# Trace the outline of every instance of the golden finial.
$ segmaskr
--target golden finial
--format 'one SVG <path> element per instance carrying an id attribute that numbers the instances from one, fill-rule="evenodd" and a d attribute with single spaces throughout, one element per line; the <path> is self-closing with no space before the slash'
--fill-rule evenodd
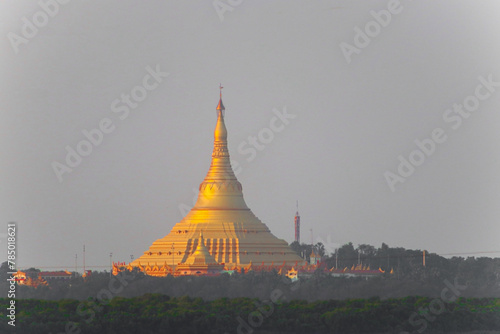
<path id="1" fill-rule="evenodd" d="M 220 87 L 220 98 L 219 103 L 217 107 L 218 112 L 219 111 L 221 111 L 225 110 L 225 108 L 222 102 L 222 91 L 223 87 L 220 83 L 219 89 Z"/>

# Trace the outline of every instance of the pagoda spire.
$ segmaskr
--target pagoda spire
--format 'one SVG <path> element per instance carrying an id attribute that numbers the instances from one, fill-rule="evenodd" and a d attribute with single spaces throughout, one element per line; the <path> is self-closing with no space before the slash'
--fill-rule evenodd
<path id="1" fill-rule="evenodd" d="M 200 231 L 199 239 L 197 247 L 194 253 L 197 254 L 204 253 L 208 252 L 205 245 L 202 231 Z"/>
<path id="2" fill-rule="evenodd" d="M 227 137 L 228 133 L 225 124 L 223 111 L 225 110 L 222 100 L 222 87 L 220 84 L 220 96 L 219 103 L 217 107 L 218 114 L 214 134 L 214 144 L 211 164 L 208 172 L 204 180 L 200 185 L 198 198 L 193 210 L 219 209 L 240 210 L 249 210 L 244 200 L 243 196 L 241 183 L 237 179 L 231 166 Z"/>
<path id="3" fill-rule="evenodd" d="M 222 101 L 222 90 L 224 87 L 223 88 L 221 84 L 220 83 L 219 89 L 220 87 L 220 98 L 217 108 L 216 108 L 220 114 L 221 113 L 225 110 L 225 108 Z"/>

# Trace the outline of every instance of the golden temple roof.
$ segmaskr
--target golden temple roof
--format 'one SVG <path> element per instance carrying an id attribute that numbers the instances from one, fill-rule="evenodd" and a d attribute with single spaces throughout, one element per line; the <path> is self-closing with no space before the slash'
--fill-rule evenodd
<path id="1" fill-rule="evenodd" d="M 274 236 L 266 225 L 257 218 L 245 203 L 241 184 L 237 179 L 231 165 L 228 147 L 228 132 L 226 128 L 223 102 L 221 97 L 217 109 L 217 120 L 215 126 L 213 148 L 210 167 L 204 179 L 200 185 L 197 200 L 193 207 L 181 221 L 177 223 L 167 235 L 155 241 L 141 257 L 132 262 L 130 266 L 139 267 L 141 263 L 167 263 L 176 266 L 195 266 L 202 261 L 209 263 L 225 264 L 228 268 L 240 266 L 247 266 L 252 267 L 251 263 L 262 263 L 268 266 L 274 263 L 284 263 L 291 265 L 305 262 L 288 246 L 287 242 Z"/>
<path id="2" fill-rule="evenodd" d="M 184 264 L 189 264 L 193 265 L 194 264 L 198 265 L 211 264 L 217 263 L 213 256 L 210 254 L 205 245 L 202 233 L 200 231 L 200 237 L 198 241 L 197 247 L 194 253 L 189 256 L 183 263 Z"/>

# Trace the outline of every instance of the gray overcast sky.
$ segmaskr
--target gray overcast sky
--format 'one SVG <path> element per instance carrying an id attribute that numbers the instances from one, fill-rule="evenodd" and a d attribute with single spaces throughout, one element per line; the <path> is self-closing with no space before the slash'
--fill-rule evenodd
<path id="1" fill-rule="evenodd" d="M 222 85 L 231 157 L 236 161 L 247 204 L 275 235 L 291 243 L 296 199 L 302 216 L 302 240 L 309 242 L 312 227 L 315 241 L 322 240 L 330 250 L 343 243 L 401 246 L 440 253 L 500 251 L 500 130 L 500 85 L 484 85 L 479 78 L 500 83 L 499 1 L 403 1 L 389 19 L 380 13 L 383 26 L 372 15 L 388 8 L 390 1 L 232 1 L 220 0 L 227 10 L 218 14 L 211 1 L 74 1 L 46 8 L 53 16 L 46 15 L 38 2 L 8 0 L 0 2 L 0 129 L 2 136 L 0 144 L 0 222 L 18 222 L 18 266 L 59 267 L 73 268 L 76 253 L 81 268 L 82 244 L 86 244 L 88 265 L 107 265 L 111 251 L 115 261 L 129 261 L 131 253 L 137 258 L 155 240 L 164 236 L 183 217 L 183 208 L 192 207 L 194 194 L 210 165 L 220 81 Z M 94 129 L 108 117 L 114 130 L 104 135 L 101 143 L 59 182 L 51 164 L 55 161 L 66 165 L 66 145 L 74 149 L 85 137 L 82 131 Z M 396 183 L 392 192 L 383 173 L 398 173 L 399 155 L 407 159 L 418 147 L 414 141 L 428 139 L 435 128 L 441 128 L 446 137 L 404 183 Z M 170 73 L 158 83 L 148 77 L 148 91 L 141 88 L 148 69 Z M 473 112 L 466 118 L 448 109 L 466 101 Z M 134 92 L 140 101 L 134 109 L 126 107 L 120 96 Z M 358 47 L 349 64 L 340 45 Z M 259 148 L 253 158 L 249 136 L 260 136 Z M 370 29 L 369 44 L 356 34 L 356 27 Z M 284 110 L 291 115 L 284 126 L 273 118 Z M 5 233 L 0 241 L 5 250 Z"/>

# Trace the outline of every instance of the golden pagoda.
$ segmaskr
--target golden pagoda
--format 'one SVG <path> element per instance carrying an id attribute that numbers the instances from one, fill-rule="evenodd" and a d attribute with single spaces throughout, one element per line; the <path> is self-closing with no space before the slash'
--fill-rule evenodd
<path id="1" fill-rule="evenodd" d="M 224 264 L 217 263 L 213 256 L 209 253 L 204 243 L 203 235 L 200 232 L 200 238 L 199 238 L 197 247 L 194 253 L 189 256 L 183 263 L 178 263 L 175 274 L 178 276 L 181 275 L 215 275 L 220 273 L 224 268 Z"/>
<path id="2" fill-rule="evenodd" d="M 199 251 L 200 242 L 215 262 L 229 268 L 233 267 L 240 268 L 248 267 L 251 263 L 269 266 L 276 264 L 284 264 L 290 267 L 305 261 L 290 249 L 286 241 L 279 239 L 272 234 L 267 226 L 258 219 L 247 206 L 243 197 L 242 186 L 235 176 L 230 163 L 227 141 L 227 131 L 224 121 L 224 107 L 221 96 L 216 110 L 218 115 L 214 135 L 214 145 L 211 164 L 208 173 L 200 185 L 197 201 L 189 213 L 179 222 L 172 229 L 168 235 L 155 241 L 143 255 L 129 264 L 133 267 L 137 267 L 149 274 L 159 275 L 148 270 L 156 265 L 167 264 L 174 269 L 179 266 L 183 267 L 192 259 L 192 255 Z"/>

